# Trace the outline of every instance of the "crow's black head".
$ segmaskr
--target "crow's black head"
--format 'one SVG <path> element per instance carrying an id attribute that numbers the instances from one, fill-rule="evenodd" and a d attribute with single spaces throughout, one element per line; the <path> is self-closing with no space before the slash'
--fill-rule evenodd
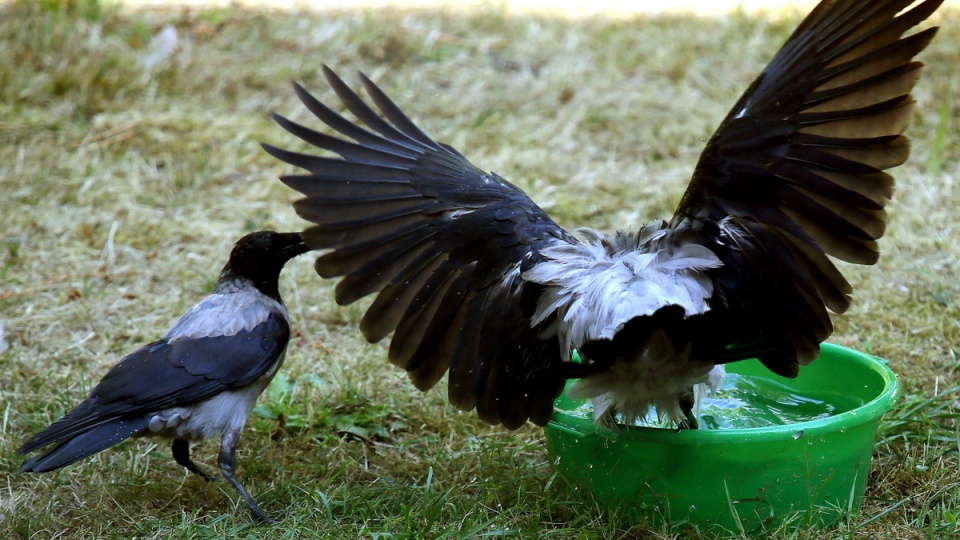
<path id="1" fill-rule="evenodd" d="M 298 233 L 279 233 L 271 231 L 258 231 L 244 236 L 236 243 L 220 276 L 218 283 L 222 284 L 237 279 L 245 279 L 250 281 L 263 293 L 279 300 L 278 285 L 279 275 L 285 263 L 292 258 L 309 251 Z"/>

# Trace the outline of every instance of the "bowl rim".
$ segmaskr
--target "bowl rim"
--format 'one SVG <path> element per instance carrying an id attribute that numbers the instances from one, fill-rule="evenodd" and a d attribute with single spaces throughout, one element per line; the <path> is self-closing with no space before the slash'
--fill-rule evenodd
<path id="1" fill-rule="evenodd" d="M 882 391 L 874 398 L 851 410 L 824 418 L 776 426 L 731 429 L 703 430 L 679 430 L 671 428 L 640 426 L 619 426 L 615 429 L 596 429 L 592 419 L 572 415 L 556 407 L 546 428 L 580 436 L 596 436 L 623 441 L 650 442 L 666 444 L 722 444 L 777 441 L 802 437 L 856 427 L 877 419 L 890 410 L 895 401 L 899 398 L 901 390 L 895 374 L 883 359 L 831 343 L 821 343 L 821 356 L 826 352 L 834 354 L 840 353 L 840 361 L 857 363 L 873 371 L 883 379 L 884 385 Z"/>

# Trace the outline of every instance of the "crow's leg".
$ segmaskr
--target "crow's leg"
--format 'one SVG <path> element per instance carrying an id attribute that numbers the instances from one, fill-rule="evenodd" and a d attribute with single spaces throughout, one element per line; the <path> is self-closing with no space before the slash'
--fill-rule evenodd
<path id="1" fill-rule="evenodd" d="M 217 481 L 215 477 L 209 475 L 201 470 L 190 458 L 189 442 L 187 440 L 175 439 L 172 444 L 172 454 L 176 462 L 191 472 L 199 476 L 207 481 Z"/>
<path id="2" fill-rule="evenodd" d="M 693 409 L 695 405 L 695 396 L 693 388 L 690 389 L 679 395 L 679 403 L 681 410 L 685 417 L 685 420 L 678 426 L 682 429 L 684 428 L 691 429 L 698 429 L 698 422 L 693 413 Z"/>
<path id="3" fill-rule="evenodd" d="M 219 466 L 223 475 L 233 486 L 247 505 L 251 513 L 254 517 L 258 521 L 270 524 L 278 523 L 267 515 L 256 503 L 251 496 L 239 482 L 234 475 L 235 467 L 235 456 L 240 434 L 239 430 L 235 431 L 228 431 L 222 436 L 219 457 Z"/>

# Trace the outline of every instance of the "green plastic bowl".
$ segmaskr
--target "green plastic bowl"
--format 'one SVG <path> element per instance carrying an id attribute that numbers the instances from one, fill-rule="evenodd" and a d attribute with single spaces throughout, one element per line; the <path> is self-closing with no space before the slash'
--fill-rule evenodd
<path id="1" fill-rule="evenodd" d="M 815 395 L 829 402 L 832 396 L 847 405 L 828 417 L 788 424 L 754 428 L 681 430 L 650 427 L 622 426 L 614 430 L 598 429 L 583 413 L 584 401 L 558 398 L 555 413 L 545 430 L 547 448 L 561 477 L 590 491 L 603 506 L 639 513 L 657 523 L 691 522 L 699 527 L 749 533 L 780 525 L 785 519 L 803 526 L 827 526 L 861 506 L 879 422 L 900 394 L 895 375 L 882 360 L 835 345 L 822 344 L 820 358 L 804 368 L 796 379 L 777 377 L 755 360 L 727 364 L 727 372 L 785 387 L 800 396 Z"/>

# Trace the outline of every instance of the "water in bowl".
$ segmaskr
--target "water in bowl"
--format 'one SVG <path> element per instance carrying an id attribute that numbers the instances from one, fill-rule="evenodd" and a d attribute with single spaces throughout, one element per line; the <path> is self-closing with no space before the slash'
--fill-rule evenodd
<path id="1" fill-rule="evenodd" d="M 715 393 L 704 395 L 697 414 L 702 429 L 736 429 L 765 427 L 791 424 L 824 418 L 855 409 L 863 404 L 861 399 L 829 393 L 800 395 L 790 388 L 771 379 L 728 373 Z"/>
<path id="2" fill-rule="evenodd" d="M 760 377 L 751 377 L 729 372 L 715 392 L 703 395 L 695 413 L 702 429 L 733 429 L 758 428 L 791 424 L 824 418 L 852 410 L 864 404 L 859 398 L 831 393 L 809 393 L 801 395 L 794 390 L 774 380 Z M 639 420 L 633 425 L 651 427 L 674 427 L 669 423 L 658 419 L 652 410 L 645 419 Z M 583 418 L 592 418 L 592 405 L 587 402 L 578 407 L 564 412 Z M 619 414 L 615 417 L 619 423 L 623 424 L 623 419 Z"/>

